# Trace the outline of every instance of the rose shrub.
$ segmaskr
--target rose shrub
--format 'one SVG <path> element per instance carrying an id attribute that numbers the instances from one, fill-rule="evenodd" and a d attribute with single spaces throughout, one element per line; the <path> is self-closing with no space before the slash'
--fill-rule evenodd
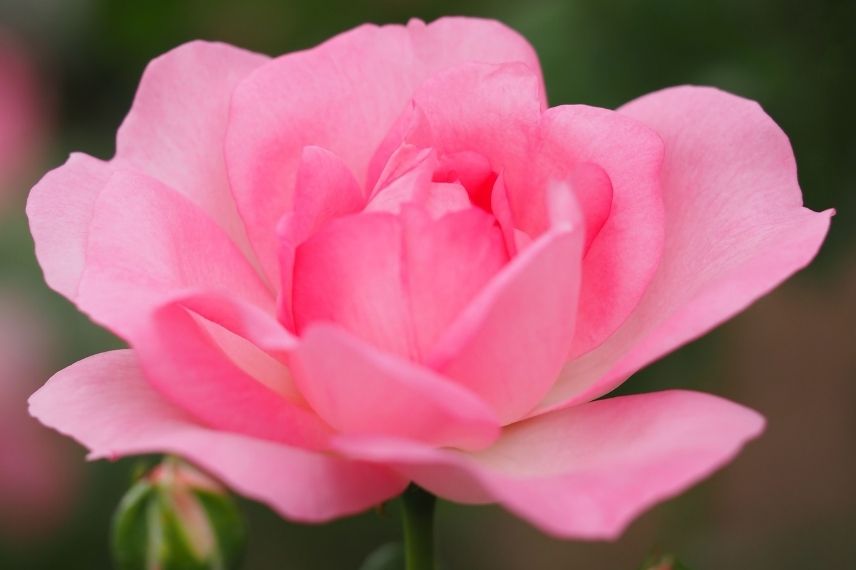
<path id="1" fill-rule="evenodd" d="M 77 153 L 35 186 L 27 205 L 38 256 L 49 284 L 132 347 L 91 357 L 58 373 L 30 401 L 35 417 L 88 446 L 92 459 L 150 452 L 181 453 L 235 489 L 298 521 L 319 521 L 356 512 L 400 493 L 411 480 L 446 499 L 468 503 L 496 502 L 556 537 L 614 538 L 637 513 L 714 471 L 763 429 L 763 418 L 749 409 L 700 392 L 671 391 L 598 400 L 639 368 L 728 318 L 811 260 L 825 236 L 831 214 L 803 209 L 791 149 L 784 134 L 757 104 L 711 88 L 679 87 L 647 95 L 615 111 L 578 105 L 548 108 L 537 58 L 526 40 L 497 22 L 452 17 L 427 24 L 356 28 L 312 49 L 272 59 L 222 44 L 190 42 L 150 63 L 109 162 Z"/>

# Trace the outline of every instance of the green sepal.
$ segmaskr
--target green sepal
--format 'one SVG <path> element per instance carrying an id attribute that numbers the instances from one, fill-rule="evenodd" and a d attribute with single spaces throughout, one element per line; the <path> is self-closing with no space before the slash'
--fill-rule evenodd
<path id="1" fill-rule="evenodd" d="M 230 570 L 239 567 L 244 558 L 248 535 L 246 523 L 238 505 L 231 495 L 214 493 L 204 489 L 195 489 L 194 494 L 206 512 L 214 534 L 217 547 L 216 555 L 222 564 L 222 568 Z"/>
<path id="2" fill-rule="evenodd" d="M 135 484 L 131 488 L 122 499 L 113 517 L 111 546 L 115 563 L 118 570 L 148 570 L 147 563 L 149 556 L 149 511 L 152 502 L 157 493 L 155 487 L 146 481 L 142 480 Z"/>
<path id="3" fill-rule="evenodd" d="M 245 523 L 238 506 L 230 494 L 213 480 L 186 464 L 174 458 L 169 458 L 133 485 L 123 498 L 114 516 L 112 532 L 112 548 L 117 570 L 234 570 L 238 568 L 243 557 L 247 534 Z"/>

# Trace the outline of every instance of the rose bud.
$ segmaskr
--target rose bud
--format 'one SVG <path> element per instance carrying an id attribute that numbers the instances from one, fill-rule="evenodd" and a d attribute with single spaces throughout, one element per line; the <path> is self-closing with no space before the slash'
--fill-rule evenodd
<path id="1" fill-rule="evenodd" d="M 160 570 L 227 570 L 239 567 L 245 545 L 246 529 L 242 516 L 234 500 L 220 484 L 190 465 L 175 458 L 167 458 L 134 484 L 122 499 L 114 517 L 112 543 L 115 563 L 120 570 L 147 570 L 153 568 Z"/>

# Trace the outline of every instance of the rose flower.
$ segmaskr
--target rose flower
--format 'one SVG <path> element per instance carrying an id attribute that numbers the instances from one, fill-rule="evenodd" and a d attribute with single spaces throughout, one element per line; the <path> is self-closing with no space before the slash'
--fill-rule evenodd
<path id="1" fill-rule="evenodd" d="M 314 48 L 272 59 L 223 44 L 190 42 L 150 63 L 109 162 L 77 153 L 35 186 L 27 206 L 37 254 L 49 285 L 129 343 L 130 349 L 95 355 L 58 373 L 30 401 L 35 417 L 89 447 L 92 459 L 161 451 L 183 455 L 240 492 L 297 521 L 320 521 L 356 512 L 400 494 L 411 481 L 452 502 L 500 504 L 556 537 L 613 538 L 643 509 L 683 490 L 729 460 L 764 427 L 759 414 L 711 395 L 680 390 L 602 399 L 636 370 L 730 317 L 810 261 L 826 234 L 831 214 L 803 209 L 792 152 L 785 135 L 757 104 L 712 88 L 678 87 L 645 96 L 614 111 L 581 105 L 548 107 L 537 58 L 527 41 L 497 22 L 450 17 L 427 25 L 357 27 Z"/>

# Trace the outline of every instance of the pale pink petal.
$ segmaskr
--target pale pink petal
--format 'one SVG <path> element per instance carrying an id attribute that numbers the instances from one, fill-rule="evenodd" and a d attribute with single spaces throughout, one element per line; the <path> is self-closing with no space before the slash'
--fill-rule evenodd
<path id="1" fill-rule="evenodd" d="M 98 196 L 112 175 L 112 170 L 109 164 L 84 154 L 71 154 L 66 164 L 47 173 L 30 192 L 26 210 L 38 260 L 49 286 L 69 299 L 75 299 L 85 263 L 89 227 Z"/>
<path id="2" fill-rule="evenodd" d="M 238 493 L 267 504 L 285 517 L 304 522 L 319 522 L 361 511 L 400 493 L 406 482 L 383 467 L 297 449 L 280 444 L 207 428 L 165 401 L 145 382 L 132 351 L 115 351 L 94 356 L 73 365 L 57 374 L 30 399 L 30 412 L 46 425 L 74 438 L 90 450 L 90 458 L 114 458 L 119 456 L 152 453 L 174 453 L 185 457 L 213 474 Z"/>
<path id="3" fill-rule="evenodd" d="M 340 158 L 325 149 L 315 146 L 307 146 L 302 151 L 295 188 L 293 213 L 300 228 L 301 239 L 305 239 L 323 224 L 332 219 L 350 213 L 358 212 L 365 204 L 363 192 L 354 176 Z"/>
<path id="4" fill-rule="evenodd" d="M 178 303 L 187 309 L 200 316 L 247 340 L 280 362 L 286 363 L 288 354 L 297 344 L 297 339 L 285 329 L 267 312 L 245 301 L 227 296 L 203 292 L 188 292 L 174 297 L 172 302 Z"/>
<path id="5" fill-rule="evenodd" d="M 243 244 L 246 239 L 242 222 L 237 213 L 229 186 L 224 160 L 224 143 L 232 94 L 238 82 L 259 66 L 269 61 L 268 57 L 221 43 L 194 41 L 175 48 L 150 62 L 142 77 L 132 106 L 117 135 L 117 159 L 146 173 L 183 194 L 215 220 L 237 243 Z"/>
<path id="6" fill-rule="evenodd" d="M 275 232 L 277 221 L 291 207 L 300 149 L 308 145 L 322 146 L 340 157 L 361 182 L 366 179 L 369 160 L 411 98 L 415 88 L 427 78 L 440 71 L 471 61 L 491 63 L 522 61 L 537 74 L 539 70 L 537 59 L 531 47 L 521 36 L 495 21 L 463 18 L 446 18 L 427 25 L 415 20 L 406 26 L 363 26 L 342 34 L 313 49 L 283 56 L 253 72 L 235 91 L 227 140 L 226 155 L 231 183 L 239 209 L 247 225 L 249 236 L 265 268 L 273 278 L 277 275 Z"/>
<path id="7" fill-rule="evenodd" d="M 732 459 L 743 445 L 762 431 L 765 422 L 756 412 L 717 397 L 695 392 L 671 391 L 606 399 L 551 413 L 507 427 L 495 445 L 476 453 L 436 449 L 410 442 L 374 438 L 338 442 L 336 447 L 349 456 L 398 467 L 402 474 L 441 497 L 464 503 L 496 502 L 550 534 L 562 538 L 615 539 L 635 517 L 654 504 L 679 493 Z"/>
<path id="8" fill-rule="evenodd" d="M 501 234 L 492 217 L 481 210 L 472 208 L 447 214 L 435 220 L 418 207 L 405 207 L 400 216 L 383 213 L 367 213 L 339 219 L 329 224 L 298 248 L 294 270 L 293 302 L 296 328 L 298 333 L 315 321 L 333 322 L 373 345 L 417 361 L 423 360 L 437 339 L 468 303 L 506 262 L 507 257 Z"/>
<path id="9" fill-rule="evenodd" d="M 309 408 L 293 387 L 289 370 L 284 366 L 269 362 L 267 366 L 255 361 L 265 355 L 259 351 L 253 354 L 252 346 L 238 345 L 224 340 L 216 322 L 199 319 L 204 316 L 192 311 L 181 302 L 172 302 L 157 309 L 149 318 L 148 326 L 134 331 L 130 341 L 139 358 L 139 365 L 152 385 L 169 401 L 187 411 L 210 427 L 312 449 L 323 449 L 332 430 Z M 246 311 L 240 317 L 245 320 L 260 318 Z M 196 298 L 196 306 L 205 309 L 204 300 Z M 242 310 L 237 304 L 230 309 L 233 313 Z M 257 379 L 252 372 L 267 374 Z"/>
<path id="10" fill-rule="evenodd" d="M 543 85 L 537 71 L 522 63 L 508 63 L 493 65 L 471 63 L 453 68 L 429 79 L 416 90 L 413 99 L 414 110 L 424 118 L 413 131 L 407 134 L 407 142 L 418 146 L 431 147 L 443 155 L 456 155 L 462 169 L 475 166 L 470 153 L 475 153 L 487 160 L 493 171 L 498 172 L 525 163 L 544 107 L 543 102 Z M 452 166 L 448 157 L 444 171 Z M 481 202 L 487 204 L 487 196 L 483 196 Z"/>
<path id="11" fill-rule="evenodd" d="M 491 410 L 471 392 L 425 368 L 368 346 L 335 327 L 319 324 L 312 326 L 303 334 L 301 344 L 294 354 L 293 369 L 299 388 L 314 410 L 339 432 L 345 434 L 390 436 L 410 439 L 438 446 L 451 446 L 467 449 L 481 449 L 490 444 L 499 434 L 499 425 Z"/>
<path id="12" fill-rule="evenodd" d="M 565 360 L 573 334 L 583 243 L 585 233 L 579 209 L 568 187 L 556 185 L 551 192 L 552 227 L 526 248 L 484 287 L 437 343 L 427 361 L 430 366 L 474 391 L 493 407 L 504 423 L 518 419 L 538 403 L 553 383 Z M 433 267 L 427 264 L 423 270 L 430 271 Z"/>
<path id="13" fill-rule="evenodd" d="M 663 246 L 663 209 L 659 176 L 663 155 L 663 144 L 655 132 L 642 124 L 612 111 L 577 105 L 552 108 L 545 113 L 541 126 L 541 141 L 534 169 L 539 176 L 558 177 L 562 172 L 579 171 L 569 176 L 579 187 L 578 200 L 585 206 L 586 216 L 592 226 L 601 225 L 595 236 L 590 227 L 587 231 L 592 240 L 586 251 L 577 328 L 570 356 L 575 357 L 596 347 L 623 322 L 638 303 L 657 267 Z M 607 182 L 611 187 L 611 195 L 606 194 Z M 518 199 L 530 203 L 524 195 Z M 512 187 L 512 203 L 515 199 Z"/>
<path id="14" fill-rule="evenodd" d="M 87 224 L 86 265 L 79 288 L 78 306 L 95 320 L 121 335 L 127 335 L 137 326 L 143 326 L 152 308 L 182 289 L 193 288 L 224 293 L 273 312 L 273 297 L 240 251 L 217 224 L 183 196 L 144 174 L 120 168 L 112 176 L 99 196 Z M 45 214 L 31 215 L 36 219 L 42 219 Z"/>
<path id="15" fill-rule="evenodd" d="M 374 188 L 369 202 L 366 206 L 365 211 L 399 213 L 403 205 L 408 203 L 417 204 L 424 204 L 428 197 L 433 179 L 434 172 L 438 165 L 436 153 L 432 149 L 424 148 L 414 145 L 402 144 L 390 158 L 377 184 Z"/>
<path id="16" fill-rule="evenodd" d="M 813 259 L 827 231 L 832 212 L 815 213 L 803 207 L 793 154 L 786 136 L 756 103 L 709 88 L 681 87 L 654 93 L 631 103 L 619 111 L 652 127 L 665 141 L 666 154 L 662 181 L 666 212 L 666 241 L 662 262 L 642 301 L 626 323 L 603 346 L 566 366 L 558 383 L 539 409 L 543 410 L 592 399 L 608 392 L 639 368 L 703 333 L 738 312 Z"/>

